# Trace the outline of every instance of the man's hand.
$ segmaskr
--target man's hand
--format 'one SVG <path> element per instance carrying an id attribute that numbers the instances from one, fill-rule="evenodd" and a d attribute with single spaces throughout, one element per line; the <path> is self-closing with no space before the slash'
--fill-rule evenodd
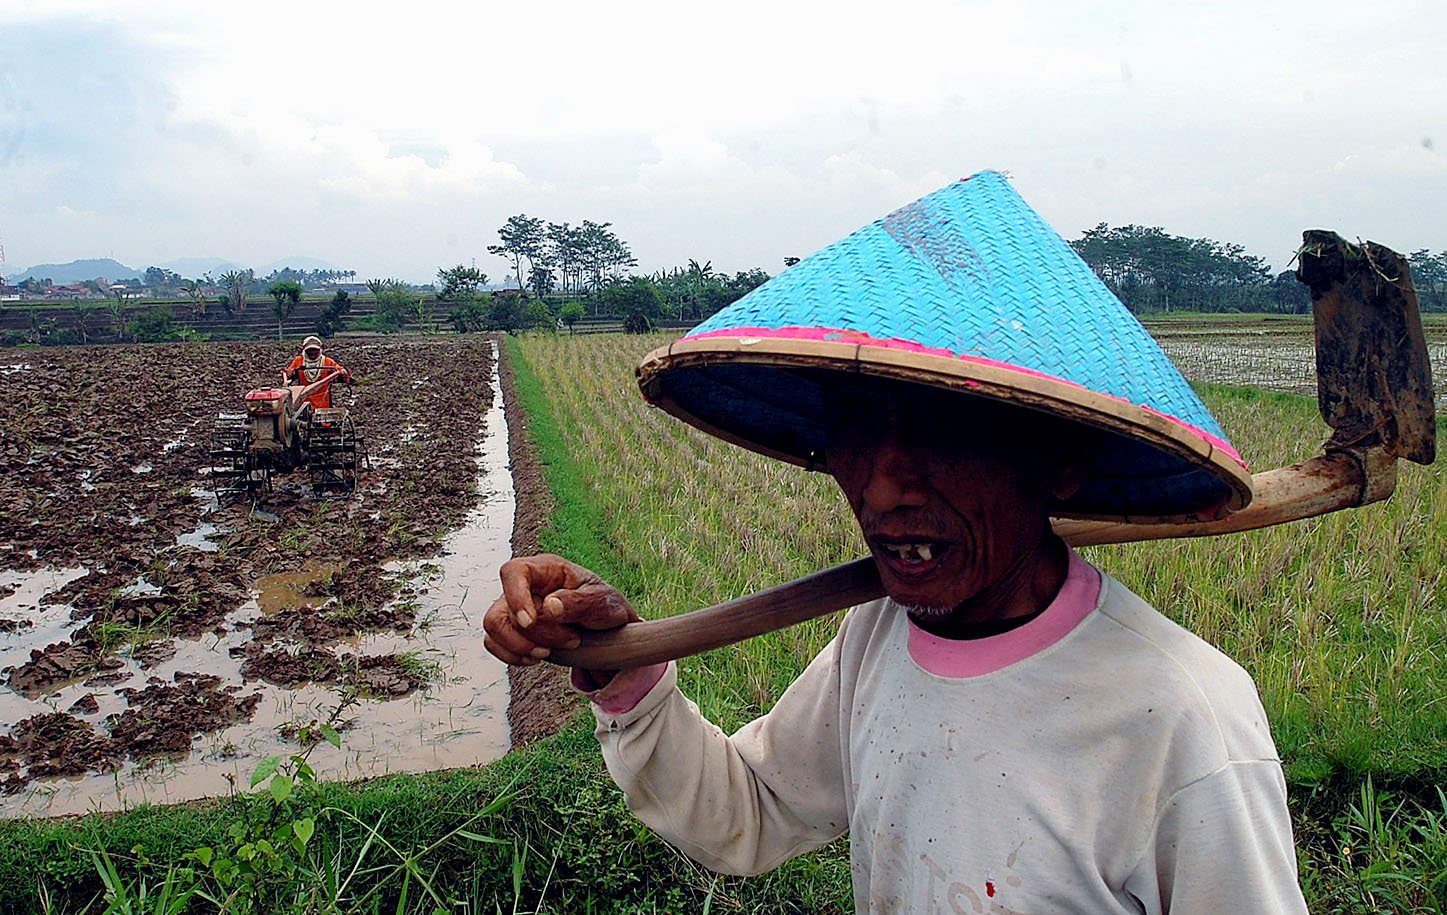
<path id="1" fill-rule="evenodd" d="M 580 643 L 579 630 L 609 630 L 641 619 L 621 593 L 590 571 L 556 555 L 543 554 L 509 560 L 500 568 L 503 592 L 484 615 L 485 648 L 507 664 L 530 666 L 547 657 L 553 648 L 572 649 Z"/>

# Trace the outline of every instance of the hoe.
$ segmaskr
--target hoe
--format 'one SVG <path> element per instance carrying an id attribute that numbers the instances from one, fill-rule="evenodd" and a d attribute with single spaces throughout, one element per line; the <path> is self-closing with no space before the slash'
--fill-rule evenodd
<path id="1" fill-rule="evenodd" d="M 1319 455 L 1289 466 L 1253 475 L 1254 501 L 1244 509 L 1216 520 L 1157 524 L 1056 520 L 1056 533 L 1075 546 L 1223 534 L 1266 527 L 1384 500 L 1395 490 L 1399 458 L 1426 465 L 1434 461 L 1436 423 L 1431 372 L 1416 297 L 1405 257 L 1372 242 L 1354 246 L 1330 231 L 1306 231 L 1296 276 L 1310 288 L 1314 317 L 1320 414 L 1332 430 Z M 564 665 L 611 669 L 639 666 L 705 651 L 884 596 L 873 560 L 866 557 L 712 607 L 660 620 L 633 623 L 614 630 L 586 633 L 578 649 L 553 651 L 547 660 Z"/>
<path id="2" fill-rule="evenodd" d="M 219 504 L 246 496 L 255 501 L 272 490 L 271 475 L 306 467 L 314 495 L 349 494 L 354 490 L 358 472 L 364 464 L 370 469 L 365 446 L 346 407 L 317 409 L 305 399 L 335 379 L 341 373 L 335 372 L 311 384 L 252 389 L 243 396 L 244 413 L 221 413 L 211 435 L 210 474 Z"/>

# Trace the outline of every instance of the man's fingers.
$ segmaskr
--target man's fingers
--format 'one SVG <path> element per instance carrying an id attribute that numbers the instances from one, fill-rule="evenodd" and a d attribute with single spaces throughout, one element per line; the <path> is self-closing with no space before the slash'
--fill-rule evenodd
<path id="1" fill-rule="evenodd" d="M 539 655 L 540 646 L 531 633 L 524 631 L 518 627 L 504 598 L 498 598 L 484 615 L 485 648 L 509 664 L 532 663 L 549 652 L 545 649 Z"/>
<path id="2" fill-rule="evenodd" d="M 617 590 L 602 582 L 588 582 L 577 588 L 556 590 L 545 597 L 539 607 L 539 619 L 592 629 L 612 629 L 639 618 L 628 603 Z"/>
<path id="3" fill-rule="evenodd" d="M 500 571 L 504 596 L 520 624 L 525 628 L 531 626 L 536 618 L 539 605 L 543 598 L 559 589 L 576 587 L 584 582 L 588 573 L 568 560 L 548 553 L 535 556 L 514 558 L 503 564 Z"/>
<path id="4" fill-rule="evenodd" d="M 539 659 L 524 655 L 519 655 L 503 647 L 489 635 L 484 635 L 484 648 L 508 665 L 517 666 L 531 666 L 538 663 Z"/>
<path id="5" fill-rule="evenodd" d="M 484 615 L 485 647 L 507 663 L 520 663 L 519 659 L 533 661 L 547 657 L 554 648 L 575 648 L 581 643 L 578 634 L 572 627 L 549 620 L 541 620 L 525 629 L 519 626 L 505 598 L 498 598 Z"/>

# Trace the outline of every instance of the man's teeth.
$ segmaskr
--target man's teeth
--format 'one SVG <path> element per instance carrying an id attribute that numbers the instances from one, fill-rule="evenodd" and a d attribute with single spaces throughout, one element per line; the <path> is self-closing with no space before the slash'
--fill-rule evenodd
<path id="1" fill-rule="evenodd" d="M 932 558 L 932 548 L 930 544 L 904 544 L 900 545 L 890 545 L 885 548 L 894 553 L 902 560 L 908 562 L 929 562 Z"/>

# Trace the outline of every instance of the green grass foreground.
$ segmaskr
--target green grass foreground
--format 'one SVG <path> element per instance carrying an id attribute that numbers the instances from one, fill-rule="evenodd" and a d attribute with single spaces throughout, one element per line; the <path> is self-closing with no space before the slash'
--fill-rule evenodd
<path id="1" fill-rule="evenodd" d="M 145 808 L 110 817 L 0 823 L 0 912 L 697 912 L 826 913 L 852 910 L 844 841 L 755 879 L 719 879 L 677 855 L 628 814 L 600 763 L 587 720 L 577 722 L 562 735 L 483 769 L 387 778 L 356 785 L 316 785 L 290 760 L 232 800 L 173 808 Z M 1406 468 L 1389 504 L 1227 539 L 1090 549 L 1092 560 L 1234 657 L 1256 677 L 1291 781 L 1303 880 L 1313 912 L 1447 912 L 1447 801 L 1440 789 L 1447 766 L 1447 622 L 1442 593 L 1447 476 L 1440 468 Z M 509 337 L 506 350 L 559 507 L 543 546 L 590 565 L 624 588 L 646 617 L 682 612 L 852 558 L 863 550 L 847 508 L 830 481 L 706 437 L 641 402 L 632 376 L 639 357 L 666 337 Z M 828 618 L 686 660 L 680 666 L 683 687 L 710 717 L 731 730 L 767 709 L 833 632 Z M 1325 433 L 1309 400 L 1213 387 L 1202 393 L 1248 461 L 1260 469 L 1310 456 Z"/>

